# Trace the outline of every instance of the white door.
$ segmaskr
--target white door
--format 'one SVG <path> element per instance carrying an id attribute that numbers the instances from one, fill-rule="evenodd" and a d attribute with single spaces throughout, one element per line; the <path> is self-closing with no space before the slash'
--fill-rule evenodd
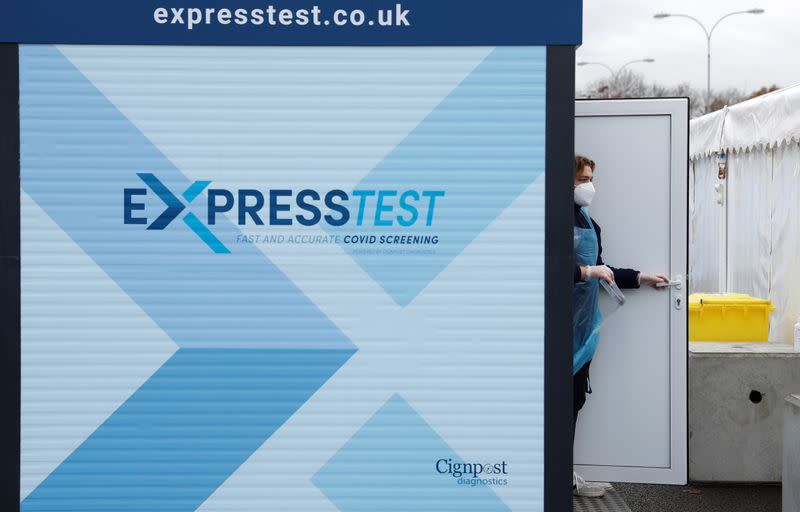
<path id="1" fill-rule="evenodd" d="M 687 482 L 687 306 L 686 301 L 687 249 L 688 101 L 684 99 L 657 99 L 649 100 L 593 100 L 576 102 L 575 151 L 596 161 L 595 182 L 597 193 L 590 213 L 602 229 L 602 256 L 607 265 L 665 274 L 682 284 L 665 289 L 623 290 L 628 302 L 615 309 L 610 301 L 614 300 L 601 290 L 601 309 L 608 314 L 601 327 L 601 340 L 590 370 L 592 392 L 578 419 L 574 458 L 577 469 L 589 480 L 681 484 Z"/>

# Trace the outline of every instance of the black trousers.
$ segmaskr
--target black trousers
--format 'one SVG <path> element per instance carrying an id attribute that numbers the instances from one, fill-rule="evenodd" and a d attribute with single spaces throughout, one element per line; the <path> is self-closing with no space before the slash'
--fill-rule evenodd
<path id="1" fill-rule="evenodd" d="M 589 375 L 590 359 L 573 377 L 573 409 L 574 413 L 573 418 L 573 444 L 575 437 L 575 431 L 579 412 L 586 402 L 586 395 L 592 393 Z"/>

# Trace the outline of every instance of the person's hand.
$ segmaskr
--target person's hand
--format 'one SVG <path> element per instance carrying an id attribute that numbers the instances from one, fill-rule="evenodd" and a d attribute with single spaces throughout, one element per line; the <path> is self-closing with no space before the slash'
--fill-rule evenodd
<path id="1" fill-rule="evenodd" d="M 584 280 L 587 281 L 591 279 L 601 279 L 606 281 L 610 283 L 614 283 L 614 275 L 612 269 L 605 265 L 598 266 L 586 266 L 586 276 Z"/>
<path id="2" fill-rule="evenodd" d="M 669 279 L 664 276 L 659 274 L 643 272 L 639 274 L 639 282 L 640 286 L 649 285 L 657 289 L 657 283 L 669 283 Z"/>

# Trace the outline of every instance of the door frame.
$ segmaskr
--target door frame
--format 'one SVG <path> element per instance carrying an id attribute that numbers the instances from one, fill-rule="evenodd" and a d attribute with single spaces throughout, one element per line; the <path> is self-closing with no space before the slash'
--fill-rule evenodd
<path id="1" fill-rule="evenodd" d="M 689 183 L 689 98 L 646 98 L 639 99 L 577 100 L 575 108 L 575 117 L 669 116 L 670 120 L 670 236 L 670 279 L 682 273 L 683 283 L 681 290 L 670 289 L 670 300 L 672 304 L 670 352 L 670 465 L 666 468 L 651 468 L 616 466 L 578 466 L 582 474 L 589 480 L 602 480 L 683 485 L 688 482 L 688 295 L 688 247 L 689 225 L 688 205 Z M 684 222 L 675 222 L 674 210 L 686 212 Z M 676 300 L 682 301 L 682 309 L 675 310 Z M 673 263 L 682 261 L 685 265 L 677 266 Z"/>

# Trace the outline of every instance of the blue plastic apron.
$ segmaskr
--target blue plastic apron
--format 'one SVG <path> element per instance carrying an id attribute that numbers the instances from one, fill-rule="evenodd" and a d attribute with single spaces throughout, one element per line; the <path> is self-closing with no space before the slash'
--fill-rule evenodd
<path id="1" fill-rule="evenodd" d="M 599 341 L 599 329 L 602 319 L 599 307 L 599 288 L 600 284 L 598 279 L 591 279 L 586 282 L 576 283 L 573 294 L 574 309 L 573 332 L 573 375 L 577 373 L 586 363 L 592 359 Z M 592 266 L 597 264 L 599 252 L 599 245 L 595 229 L 591 219 L 586 209 L 582 207 L 581 211 L 588 224 L 588 228 L 574 227 L 574 252 L 576 265 L 585 266 Z"/>

